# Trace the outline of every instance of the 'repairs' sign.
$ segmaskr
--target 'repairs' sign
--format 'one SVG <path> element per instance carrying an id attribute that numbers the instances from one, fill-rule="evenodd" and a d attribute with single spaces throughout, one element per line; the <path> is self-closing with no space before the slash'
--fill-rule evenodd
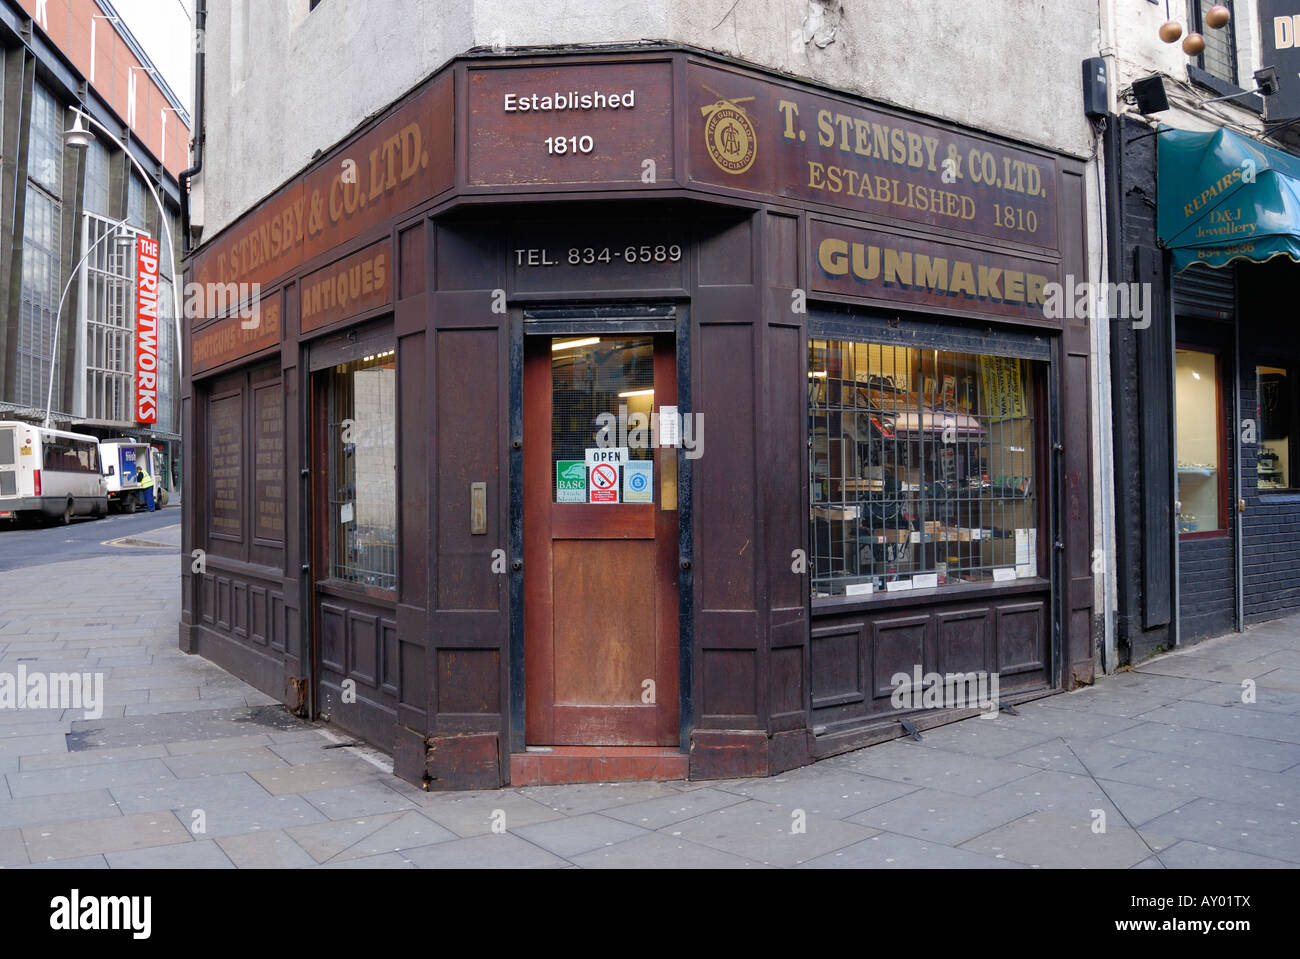
<path id="1" fill-rule="evenodd" d="M 153 424 L 157 422 L 158 380 L 158 306 L 159 286 L 158 279 L 159 245 L 157 241 L 142 235 L 137 238 L 136 267 L 136 328 L 135 347 L 136 421 L 142 424 Z"/>

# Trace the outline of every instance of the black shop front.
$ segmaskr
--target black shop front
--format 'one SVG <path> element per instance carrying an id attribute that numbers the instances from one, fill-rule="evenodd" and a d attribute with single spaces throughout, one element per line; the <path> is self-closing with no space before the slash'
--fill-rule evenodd
<path id="1" fill-rule="evenodd" d="M 1053 309 L 1054 289 L 1085 270 L 1083 167 L 1079 160 L 790 80 L 692 49 L 644 47 L 457 58 L 203 245 L 186 264 L 194 281 L 259 284 L 258 304 L 188 329 L 184 406 L 188 477 L 181 647 L 212 659 L 307 717 L 325 720 L 392 753 L 398 775 L 436 789 L 587 780 L 767 775 L 923 726 L 1092 681 L 1091 465 L 1088 322 Z M 983 699 L 958 704 L 924 695 L 927 675 L 981 675 Z"/>

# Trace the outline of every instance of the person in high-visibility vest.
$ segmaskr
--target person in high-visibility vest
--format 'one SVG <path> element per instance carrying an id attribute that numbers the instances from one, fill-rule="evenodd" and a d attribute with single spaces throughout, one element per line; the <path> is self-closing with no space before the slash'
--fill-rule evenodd
<path id="1" fill-rule="evenodd" d="M 147 509 L 154 512 L 156 508 L 155 500 L 154 482 L 152 477 L 142 467 L 137 474 L 137 481 L 144 492 Z"/>

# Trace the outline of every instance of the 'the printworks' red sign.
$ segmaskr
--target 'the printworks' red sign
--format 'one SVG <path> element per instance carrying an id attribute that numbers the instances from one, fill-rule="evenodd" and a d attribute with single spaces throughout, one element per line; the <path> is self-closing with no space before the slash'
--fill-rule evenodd
<path id="1" fill-rule="evenodd" d="M 158 371 L 158 275 L 159 243 L 145 236 L 139 236 L 137 245 L 136 348 L 136 420 L 143 424 L 153 424 L 157 422 Z"/>

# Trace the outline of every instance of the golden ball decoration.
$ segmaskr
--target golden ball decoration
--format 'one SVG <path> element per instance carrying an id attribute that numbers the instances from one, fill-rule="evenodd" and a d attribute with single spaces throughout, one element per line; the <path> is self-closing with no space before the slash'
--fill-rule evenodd
<path id="1" fill-rule="evenodd" d="M 1188 34 L 1183 41 L 1182 47 L 1185 53 L 1189 56 L 1198 56 L 1203 52 L 1206 46 L 1205 40 L 1201 34 L 1193 32 Z"/>
<path id="2" fill-rule="evenodd" d="M 1226 26 L 1229 22 L 1231 18 L 1231 13 L 1228 7 L 1221 4 L 1216 4 L 1204 13 L 1204 21 L 1207 26 L 1214 29 L 1220 29 Z"/>
<path id="3" fill-rule="evenodd" d="M 1176 43 L 1182 35 L 1182 25 L 1175 21 L 1167 21 L 1160 27 L 1159 34 L 1162 41 L 1168 44 Z"/>

